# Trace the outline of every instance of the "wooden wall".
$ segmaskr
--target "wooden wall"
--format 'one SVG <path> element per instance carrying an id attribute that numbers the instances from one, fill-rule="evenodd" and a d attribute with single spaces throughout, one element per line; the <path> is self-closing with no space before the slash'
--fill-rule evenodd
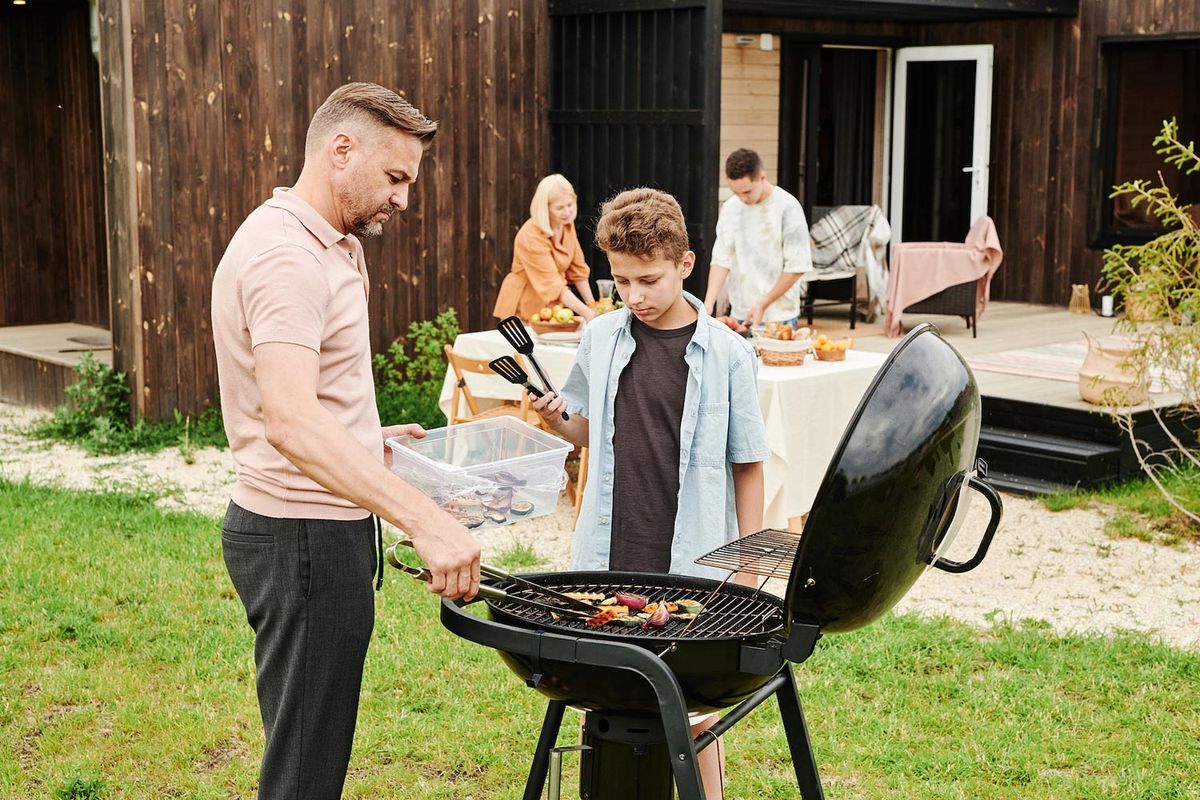
<path id="1" fill-rule="evenodd" d="M 778 37 L 773 37 L 771 50 L 761 50 L 758 34 L 752 34 L 756 40 L 750 45 L 737 45 L 736 34 L 727 32 L 722 34 L 720 159 L 717 174 L 722 183 L 722 200 L 732 194 L 724 184 L 724 163 L 729 154 L 737 148 L 746 147 L 756 150 L 762 158 L 769 180 L 776 183 L 779 151 L 780 117 L 780 43 Z"/>
<path id="2" fill-rule="evenodd" d="M 105 254 L 98 65 L 91 51 L 87 3 L 79 2 L 30 3 L 22 7 L 0 2 L 0 325 L 71 322 L 108 325 L 108 279 Z"/>
<path id="3" fill-rule="evenodd" d="M 892 37 L 911 45 L 993 44 L 994 50 L 992 145 L 989 202 L 1005 252 L 1005 263 L 992 281 L 993 298 L 1065 305 L 1072 283 L 1098 284 L 1102 251 L 1091 247 L 1091 216 L 1104 190 L 1094 169 L 1095 100 L 1098 87 L 1100 37 L 1200 33 L 1200 3 L 1159 0 L 1081 0 L 1079 17 L 1045 17 L 932 24 L 759 18 L 726 16 L 726 30 L 768 30 L 834 37 Z"/>
<path id="4" fill-rule="evenodd" d="M 370 312 L 374 348 L 378 351 L 406 330 L 408 323 L 456 307 L 467 330 L 491 323 L 491 303 L 510 264 L 512 238 L 527 217 L 529 199 L 548 162 L 545 107 L 548 88 L 547 11 L 541 0 L 359 0 L 353 4 L 306 0 L 137 3 L 129 0 L 100 0 L 103 69 L 109 81 L 131 80 L 124 90 L 106 88 L 110 202 L 124 214 L 113 229 L 128 232 L 113 301 L 130 310 L 114 319 L 115 359 L 131 375 L 140 412 L 156 417 L 197 410 L 217 401 L 217 384 L 210 324 L 210 278 L 233 232 L 251 210 L 269 197 L 272 187 L 292 185 L 301 170 L 304 137 L 311 114 L 332 89 L 348 81 L 373 81 L 394 88 L 442 125 L 437 140 L 425 159 L 405 217 L 391 220 L 381 238 L 364 242 L 372 284 Z M 133 187 L 122 187 L 116 173 L 132 174 Z M 133 203 L 112 195 L 127 191 Z"/>
<path id="5" fill-rule="evenodd" d="M 994 44 L 993 154 L 991 203 L 1007 258 L 993 282 L 993 297 L 1066 304 L 1072 283 L 1087 283 L 1095 289 L 1100 276 L 1101 250 L 1089 246 L 1093 234 L 1091 217 L 1106 190 L 1094 168 L 1095 100 L 1099 84 L 1099 37 L 1195 32 L 1200 37 L 1200 3 L 1139 0 L 1082 0 L 1078 17 L 919 27 L 916 35 L 920 44 L 937 45 L 985 42 Z"/>

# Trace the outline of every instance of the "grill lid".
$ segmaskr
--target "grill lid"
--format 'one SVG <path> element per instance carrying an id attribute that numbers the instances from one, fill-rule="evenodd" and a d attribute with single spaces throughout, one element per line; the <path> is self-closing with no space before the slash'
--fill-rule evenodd
<path id="1" fill-rule="evenodd" d="M 975 379 L 962 357 L 929 324 L 917 327 L 898 344 L 875 377 L 856 410 L 829 465 L 799 541 L 788 584 L 786 610 L 792 622 L 814 624 L 829 632 L 850 630 L 871 623 L 894 606 L 928 566 L 944 552 L 966 513 L 968 487 L 980 487 L 973 470 L 980 429 L 981 403 Z M 995 498 L 987 542 L 999 519 L 999 501 Z M 974 561 L 951 571 L 965 571 L 982 559 L 986 543 Z"/>

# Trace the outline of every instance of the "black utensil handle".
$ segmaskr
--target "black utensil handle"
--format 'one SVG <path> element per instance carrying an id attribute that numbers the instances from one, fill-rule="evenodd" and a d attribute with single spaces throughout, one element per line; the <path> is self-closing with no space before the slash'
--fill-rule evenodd
<path id="1" fill-rule="evenodd" d="M 546 391 L 550 391 L 557 392 L 554 386 L 536 358 L 531 353 L 527 356 L 532 364 L 540 379 Z"/>
<path id="2" fill-rule="evenodd" d="M 527 382 L 523 384 L 528 392 L 538 398 L 544 397 L 545 392 Z M 566 411 L 562 411 L 561 416 L 564 421 L 569 421 L 570 417 Z"/>
<path id="3" fill-rule="evenodd" d="M 991 516 L 987 527 L 974 556 L 965 562 L 959 562 L 939 557 L 933 560 L 932 566 L 944 571 L 952 573 L 965 573 L 977 567 L 984 559 L 1000 523 L 1002 515 L 1002 505 L 999 495 L 993 487 L 977 477 L 971 476 L 968 482 L 970 487 L 982 494 L 988 501 L 991 508 Z"/>

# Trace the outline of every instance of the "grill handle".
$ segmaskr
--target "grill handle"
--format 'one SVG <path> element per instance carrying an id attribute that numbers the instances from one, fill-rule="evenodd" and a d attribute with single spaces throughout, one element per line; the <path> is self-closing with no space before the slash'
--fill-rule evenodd
<path id="1" fill-rule="evenodd" d="M 968 480 L 968 486 L 985 496 L 991 508 L 990 520 L 975 554 L 968 561 L 960 562 L 931 555 L 930 562 L 933 567 L 949 573 L 965 573 L 977 567 L 984 559 L 1002 518 L 1002 505 L 1000 497 L 994 488 L 979 477 L 971 476 Z"/>

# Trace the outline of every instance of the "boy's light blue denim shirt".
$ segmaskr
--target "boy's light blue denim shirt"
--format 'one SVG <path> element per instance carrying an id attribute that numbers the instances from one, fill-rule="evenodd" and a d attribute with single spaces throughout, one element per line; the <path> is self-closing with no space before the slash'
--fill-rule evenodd
<path id="1" fill-rule="evenodd" d="M 684 297 L 698 312 L 697 328 L 684 353 L 688 371 L 680 433 L 679 490 L 670 571 L 676 574 L 721 578 L 727 573 L 694 564 L 695 559 L 738 537 L 732 464 L 765 461 L 770 453 L 757 395 L 757 360 L 750 344 L 710 316 L 697 298 L 685 292 Z M 613 509 L 613 449 L 614 405 L 621 373 L 635 350 L 630 311 L 623 309 L 597 317 L 587 325 L 571 373 L 561 391 L 569 412 L 589 419 L 589 452 L 588 477 L 581 511 L 575 531 L 571 566 L 576 570 L 608 570 L 610 557 L 611 521 L 614 514 L 637 513 L 637 509 Z"/>

